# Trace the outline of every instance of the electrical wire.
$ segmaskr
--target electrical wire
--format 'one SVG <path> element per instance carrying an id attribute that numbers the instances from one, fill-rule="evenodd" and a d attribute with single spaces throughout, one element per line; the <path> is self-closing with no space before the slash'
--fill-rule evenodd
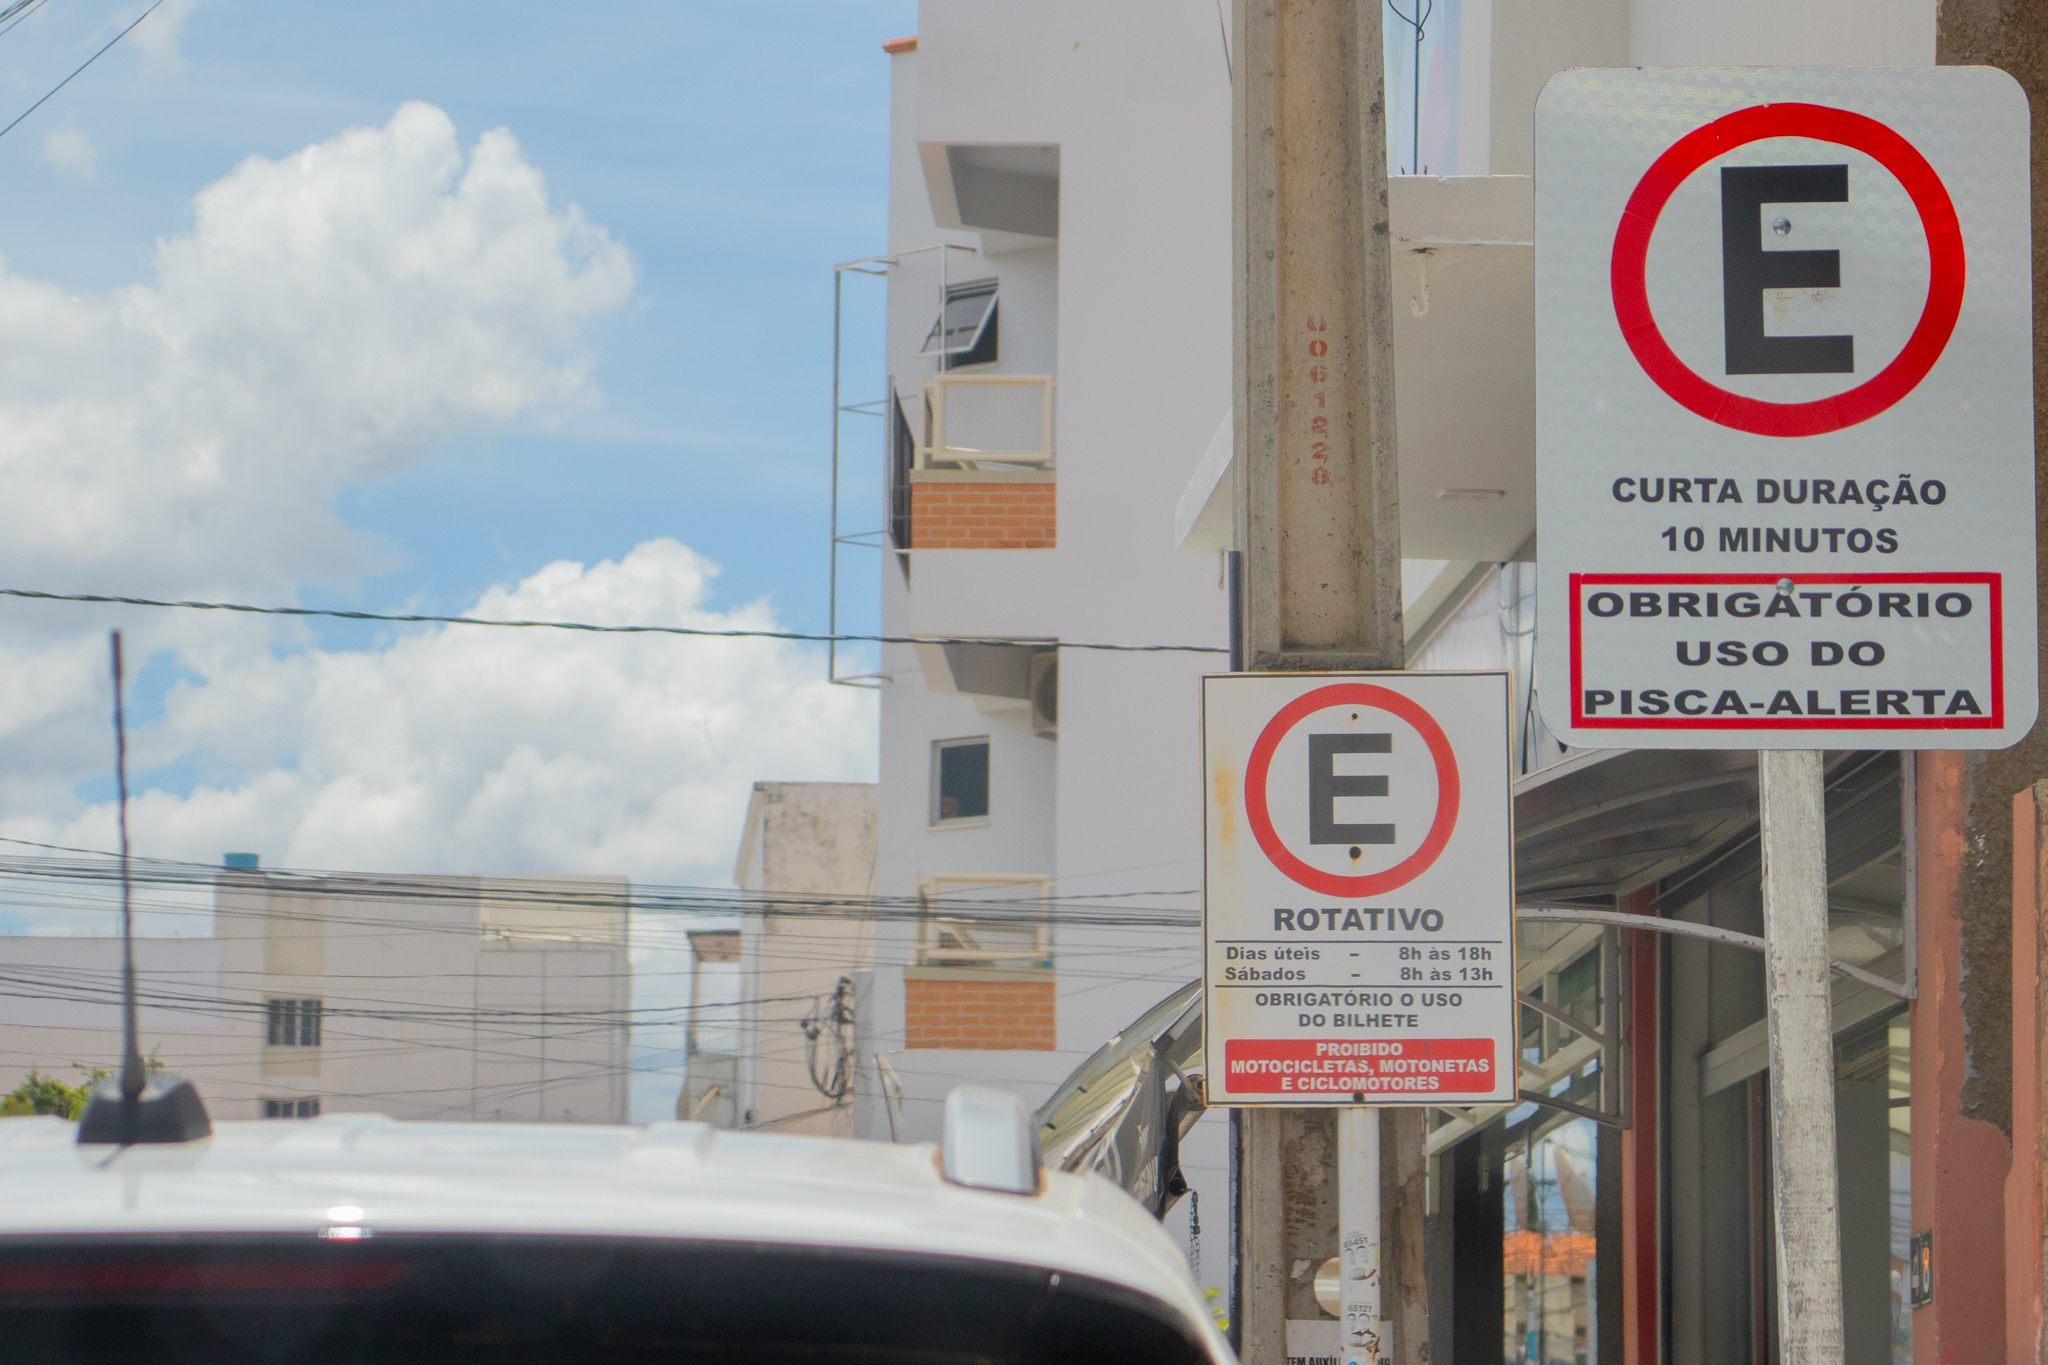
<path id="1" fill-rule="evenodd" d="M 1200 921 L 1196 912 L 1182 907 L 1102 907 L 1092 902 L 1148 894 L 1164 898 L 1190 894 L 1181 890 L 1070 896 L 962 897 L 766 892 L 684 886 L 628 885 L 622 882 L 319 872 L 279 869 L 237 874 L 209 865 L 136 857 L 130 874 L 136 887 L 214 889 L 222 879 L 248 877 L 248 887 L 288 901 L 335 897 L 357 902 L 448 903 L 582 908 L 610 913 L 715 915 L 754 919 L 774 915 L 912 922 L 934 916 L 983 924 L 1049 923 L 1101 927 L 1192 927 Z M 0 882 L 12 878 L 97 885 L 117 882 L 120 871 L 111 859 L 0 858 Z M 335 916 L 315 908 L 296 910 L 273 905 L 263 908 L 233 906 L 225 913 L 414 932 L 477 933 L 476 923 L 432 925 L 410 918 L 381 919 L 363 914 Z M 199 916 L 215 912 L 195 906 L 175 906 L 174 911 Z"/>
<path id="2" fill-rule="evenodd" d="M 143 13 L 45 95 L 10 123 L 0 130 L 0 137 L 4 137 L 103 55 L 146 19 L 165 1 L 156 0 Z"/>
<path id="3" fill-rule="evenodd" d="M 850 977 L 840 976 L 829 998 L 814 997 L 811 1011 L 801 1020 L 799 1027 L 805 1039 L 805 1065 L 813 1086 L 834 1106 L 842 1105 L 853 1090 L 855 1009 L 854 982 Z M 822 1058 L 820 1045 L 828 1036 L 830 1055 Z M 819 1070 L 822 1060 L 826 1070 Z"/>
<path id="4" fill-rule="evenodd" d="M 369 612 L 353 610 L 298 607 L 269 607 L 237 603 L 186 600 L 164 600 L 104 594 L 62 593 L 0 587 L 0 596 L 29 600 L 214 611 L 273 616 L 326 618 L 361 621 L 481 626 L 522 629 L 543 629 L 615 634 L 647 634 L 710 638 L 740 638 L 829 643 L 934 644 L 992 645 L 1115 652 L 1228 654 L 1226 647 L 1158 644 L 1131 644 L 1022 640 L 990 637 L 804 633 L 753 629 L 718 630 L 672 626 L 618 625 L 542 620 L 494 620 L 463 616 Z"/>
<path id="5" fill-rule="evenodd" d="M 0 12 L 0 36 L 3 36 L 30 18 L 47 0 L 16 0 Z"/>

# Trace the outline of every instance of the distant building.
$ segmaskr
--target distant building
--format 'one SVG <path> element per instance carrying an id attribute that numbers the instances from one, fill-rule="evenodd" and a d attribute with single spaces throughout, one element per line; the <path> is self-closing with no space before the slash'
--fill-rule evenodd
<path id="1" fill-rule="evenodd" d="M 881 557 L 881 615 L 887 635 L 1000 642 L 891 644 L 882 648 L 877 896 L 907 912 L 878 920 L 869 1028 L 902 1088 L 901 1104 L 868 1104 L 889 1089 L 865 1055 L 861 1134 L 935 1137 L 946 1093 L 961 1082 L 1005 1086 L 1036 1106 L 1095 1048 L 1198 973 L 1195 894 L 1200 879 L 1197 678 L 1226 664 L 1221 652 L 1099 652 L 1074 643 L 1224 647 L 1228 613 L 1218 557 L 1177 554 L 1170 501 L 1230 406 L 1230 82 L 1216 13 L 1153 0 L 1103 7 L 1063 2 L 1028 6 L 924 4 L 917 39 L 893 44 L 885 361 L 890 389 L 889 548 Z M 1190 1141 L 1189 1163 L 1223 1206 L 1220 1120 Z"/>
<path id="2" fill-rule="evenodd" d="M 212 935 L 136 940 L 143 1051 L 196 1082 L 214 1116 L 227 1118 L 304 1117 L 337 1112 L 379 1112 L 402 1118 L 625 1122 L 628 1114 L 630 967 L 627 950 L 629 887 L 623 879 L 274 875 L 241 854 L 214 879 Z M 116 1066 L 120 1057 L 120 943 L 108 937 L 0 937 L 0 1091 L 17 1086 L 31 1067 L 70 1082 L 74 1066 Z"/>
<path id="3" fill-rule="evenodd" d="M 757 782 L 752 790 L 734 878 L 753 905 L 737 935 L 691 934 L 699 963 L 729 961 L 737 939 L 740 1002 L 730 1015 L 737 1025 L 736 1057 L 691 1043 L 684 1094 L 677 1113 L 745 1127 L 854 1137 L 854 1074 L 857 1052 L 855 994 L 870 980 L 876 919 L 869 911 L 876 859 L 877 789 L 874 784 Z M 725 1109 L 712 1091 L 722 1083 L 734 1088 L 738 1112 Z M 692 1028 L 700 1040 L 723 1012 L 702 1011 Z"/>
<path id="4" fill-rule="evenodd" d="M 685 1023 L 684 1082 L 674 1113 L 678 1120 L 706 1122 L 722 1128 L 738 1127 L 745 1108 L 740 1102 L 739 1074 L 741 1042 L 737 1002 L 746 992 L 719 988 L 720 978 L 727 987 L 737 986 L 742 953 L 740 929 L 690 930 L 687 935 L 691 956 L 689 1010 Z"/>

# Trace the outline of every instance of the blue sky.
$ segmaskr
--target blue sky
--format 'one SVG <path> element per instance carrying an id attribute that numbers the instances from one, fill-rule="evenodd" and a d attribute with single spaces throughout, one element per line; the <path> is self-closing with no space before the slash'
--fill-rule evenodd
<path id="1" fill-rule="evenodd" d="M 188 227 L 191 196 L 253 154 L 278 159 L 351 126 L 383 125 L 403 100 L 424 99 L 449 112 L 465 147 L 488 128 L 509 127 L 559 203 L 573 203 L 632 251 L 639 277 L 632 301 L 590 330 L 601 405 L 547 426 L 530 422 L 459 437 L 398 476 L 356 485 L 337 504 L 344 521 L 389 543 L 392 571 L 352 580 L 301 584 L 301 601 L 447 611 L 556 559 L 613 559 L 654 536 L 674 536 L 724 567 L 713 600 L 721 608 L 769 594 L 786 626 L 813 630 L 823 625 L 831 264 L 877 251 L 884 233 L 888 61 L 879 43 L 915 29 L 914 3 L 613 3 L 588 7 L 509 3 L 267 5 L 210 1 L 184 15 L 173 60 L 154 59 L 139 38 L 175 12 L 163 9 L 0 142 L 0 250 L 13 272 L 88 292 L 149 280 L 154 242 Z M 43 95 L 140 9 L 93 0 L 51 0 L 0 41 L 0 125 Z M 877 369 L 878 288 L 853 315 L 847 396 L 866 399 Z M 88 137 L 98 164 L 90 180 L 56 169 L 45 152 L 51 133 Z M 873 566 L 855 560 L 851 625 L 872 627 Z M 875 439 L 858 418 L 846 428 L 857 472 L 873 468 Z M 323 625 L 315 634 L 331 648 L 369 643 L 366 628 Z M 853 522 L 876 516 L 865 484 L 847 505 Z"/>
<path id="2" fill-rule="evenodd" d="M 305 604 L 456 613 L 562 559 L 614 567 L 522 588 L 526 615 L 623 610 L 700 625 L 764 597 L 781 628 L 821 630 L 825 611 L 832 266 L 884 245 L 889 61 L 880 43 L 916 29 L 911 0 L 565 5 L 443 0 L 327 6 L 173 0 L 0 142 L 0 250 L 12 299 L 54 285 L 74 307 L 47 306 L 50 364 L 122 375 L 118 327 L 78 340 L 124 288 L 159 286 L 159 242 L 191 238 L 195 196 L 255 156 L 279 163 L 350 128 L 384 129 L 407 100 L 446 111 L 465 157 L 489 129 L 508 128 L 559 211 L 570 204 L 632 254 L 632 293 L 578 323 L 600 405 L 521 404 L 550 417 L 474 423 L 388 475 L 346 482 L 333 507 L 347 527 L 382 550 L 380 571 L 349 578 L 277 577 Z M 265 864 L 403 871 L 601 871 L 648 881 L 723 882 L 752 780 L 872 777 L 873 694 L 822 686 L 822 657 L 803 648 L 313 624 L 308 632 L 240 618 L 13 604 L 0 614 L 0 823 L 14 838 L 110 847 L 103 630 L 122 624 L 134 648 L 138 851 L 208 861 L 230 848 L 260 851 Z M 14 413 L 99 408 L 108 440 L 44 446 L 4 433 L 27 523 L 70 521 L 70 552 L 44 555 L 17 533 L 1 586 L 184 595 L 177 574 L 192 572 L 193 509 L 154 512 L 160 537 L 96 508 L 107 485 L 173 467 L 190 449 L 172 425 L 123 440 L 123 413 L 172 411 L 124 402 L 120 382 L 52 384 L 23 357 L 16 320 L 0 395 Z M 142 9 L 134 0 L 47 0 L 0 40 L 0 127 L 36 102 Z M 877 396 L 881 289 L 864 279 L 850 287 L 848 400 Z M 878 434 L 856 418 L 845 426 L 858 494 L 846 502 L 850 530 L 872 528 L 879 506 Z M 40 902 L 0 916 L 6 929 L 99 929 L 105 916 Z M 842 628 L 872 629 L 877 563 L 857 550 Z M 251 582 L 294 556 L 254 544 L 262 515 L 239 521 Z M 674 1077 L 636 1079 L 635 1117 L 667 1113 Z M 319 463 L 280 430 L 276 469 Z M 282 420 L 299 390 L 280 385 L 268 399 Z M 403 299 L 372 298 L 368 312 L 404 317 Z M 679 989 L 666 978 L 643 984 L 641 1004 Z M 641 970 L 674 969 L 678 954 L 654 951 Z M 704 597 L 704 569 L 691 550 L 723 568 Z"/>

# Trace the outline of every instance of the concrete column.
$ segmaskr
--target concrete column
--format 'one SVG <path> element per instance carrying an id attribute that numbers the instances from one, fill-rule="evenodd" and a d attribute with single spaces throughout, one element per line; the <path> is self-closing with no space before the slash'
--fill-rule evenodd
<path id="1" fill-rule="evenodd" d="M 1239 0 L 1234 51 L 1237 341 L 1234 406 L 1249 659 L 1252 669 L 1365 669 L 1403 666 L 1398 489 L 1394 426 L 1390 256 L 1380 7 L 1362 0 Z"/>
<path id="2" fill-rule="evenodd" d="M 2040 722 L 2021 744 L 1994 754 L 1921 754 L 1919 872 L 1920 998 L 1914 1009 L 1913 1155 L 1915 1228 L 1934 1231 L 1934 1301 L 1914 1314 L 1915 1363 L 2040 1360 L 2038 1349 L 2013 1358 L 2007 1312 L 2005 1179 L 2010 1165 L 2037 1166 L 2039 1114 L 2023 1117 L 2015 1110 L 2015 1068 L 2025 1061 L 2015 1033 L 2015 950 L 2014 896 L 2025 875 L 2015 857 L 2012 799 L 2048 773 L 2048 726 Z M 1994 65 L 2015 77 L 2031 105 L 2032 155 L 2037 546 L 2048 473 L 2042 438 L 2047 431 L 2048 325 L 2044 325 L 2042 283 L 2048 275 L 2048 96 L 2048 0 L 1942 0 L 1936 11 L 1936 58 L 1941 65 Z"/>
<path id="3" fill-rule="evenodd" d="M 1984 988 L 1981 971 L 1964 977 L 1964 933 L 1957 907 L 1967 859 L 1965 837 L 1969 756 L 1954 751 L 1917 754 L 1915 807 L 1918 991 L 1912 1014 L 1911 1096 L 1913 1229 L 1933 1232 L 1933 1300 L 1911 1315 L 1915 1365 L 1977 1365 L 2005 1360 L 2004 1184 L 2010 1162 L 2007 1136 L 1997 1124 L 1967 1112 L 1964 1098 L 1975 1042 L 1966 1025 L 1966 987 Z M 2006 1076 L 1998 1076 L 1998 1090 L 2010 1097 Z M 2010 805 L 2002 841 L 2010 842 Z M 1996 993 L 2006 996 L 2010 982 L 2000 981 Z M 1999 919 L 2009 927 L 2009 909 Z"/>
<path id="4" fill-rule="evenodd" d="M 1393 412 L 1390 250 L 1380 0 L 1236 0 L 1233 43 L 1236 340 L 1234 394 L 1238 524 L 1247 664 L 1253 670 L 1390 669 L 1404 666 L 1397 473 Z M 1252 1365 L 1281 1365 L 1288 1318 L 1322 1319 L 1313 1296 L 1313 1267 L 1338 1254 L 1334 1114 L 1326 1109 L 1255 1112 L 1240 1128 L 1241 1356 Z M 1421 1110 L 1396 1110 L 1382 1118 L 1382 1256 L 1388 1361 L 1424 1361 L 1429 1348 L 1422 1277 L 1425 1185 Z"/>
<path id="5" fill-rule="evenodd" d="M 2044 1244 L 2044 1208 L 2048 1208 L 2048 1137 L 2041 1120 L 2048 1107 L 2048 1038 L 2042 1030 L 2048 1019 L 2048 900 L 2048 862 L 2048 782 L 2038 782 L 2013 798 L 2014 849 L 2012 919 L 2013 1072 L 2012 1076 L 2013 1154 L 2005 1187 L 2006 1359 L 2009 1365 L 2040 1365 L 2048 1360 L 2048 1348 L 2043 1339 L 2044 1271 L 2048 1271 L 2048 1244 Z"/>

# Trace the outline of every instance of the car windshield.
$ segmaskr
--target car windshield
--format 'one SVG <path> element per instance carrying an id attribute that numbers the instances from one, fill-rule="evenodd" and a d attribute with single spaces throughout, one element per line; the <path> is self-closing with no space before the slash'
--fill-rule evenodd
<path id="1" fill-rule="evenodd" d="M 1081 1276 L 993 1261 L 782 1245 L 630 1239 L 386 1235 L 347 1241 L 304 1236 L 153 1239 L 70 1238 L 15 1241 L 0 1252 L 0 1336 L 9 1358 L 52 1365 L 149 1362 L 153 1365 L 253 1365 L 258 1362 L 443 1362 L 838 1361 L 932 1365 L 973 1362 L 1180 1363 L 1208 1358 L 1167 1309 L 1128 1289 Z"/>

